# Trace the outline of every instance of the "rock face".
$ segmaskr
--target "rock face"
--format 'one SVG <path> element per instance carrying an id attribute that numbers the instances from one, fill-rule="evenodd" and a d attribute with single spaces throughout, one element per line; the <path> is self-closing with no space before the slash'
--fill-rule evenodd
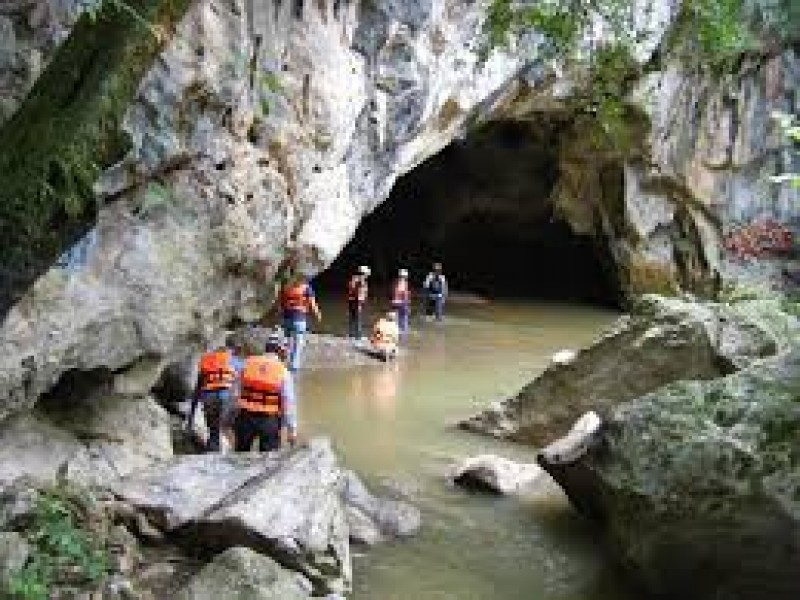
<path id="1" fill-rule="evenodd" d="M 246 548 L 232 548 L 222 553 L 200 571 L 180 593 L 176 596 L 176 600 L 278 600 L 305 600 L 310 598 L 310 584 L 303 585 L 302 577 L 281 567 L 268 557 L 256 553 Z"/>
<path id="2" fill-rule="evenodd" d="M 290 264 L 312 274 L 330 264 L 364 217 L 386 198 L 395 180 L 482 121 L 568 119 L 558 149 L 558 176 L 549 202 L 554 212 L 579 235 L 591 236 L 602 248 L 624 294 L 685 288 L 710 291 L 720 269 L 720 233 L 711 216 L 742 217 L 778 202 L 782 215 L 798 204 L 796 191 L 771 191 L 763 205 L 747 200 L 765 173 L 775 170 L 787 154 L 767 116 L 773 108 L 797 113 L 797 59 L 793 51 L 751 59 L 729 83 L 694 78 L 672 65 L 640 82 L 630 100 L 650 117 L 639 156 L 605 155 L 585 146 L 587 124 L 569 114 L 567 100 L 581 89 L 580 76 L 539 64 L 535 45 L 512 54 L 494 52 L 484 65 L 478 61 L 483 4 L 444 1 L 341 3 L 199 0 L 189 12 L 171 44 L 148 75 L 126 120 L 133 148 L 96 186 L 102 203 L 96 228 L 65 255 L 8 315 L 0 330 L 0 419 L 26 408 L 68 372 L 136 370 L 141 381 L 157 379 L 163 365 L 203 346 L 232 319 L 256 319 L 274 298 L 273 282 Z M 17 103 L 38 70 L 33 51 L 45 59 L 83 2 L 4 0 L 0 12 L 0 97 L 10 107 Z M 675 3 L 643 2 L 640 26 L 652 32 L 635 57 L 645 64 L 668 29 Z"/>
<path id="3" fill-rule="evenodd" d="M 266 455 L 227 455 L 213 454 L 181 457 L 171 463 L 132 476 L 113 486 L 117 495 L 143 512 L 160 530 L 183 537 L 191 546 L 201 540 L 206 549 L 224 549 L 237 546 L 246 546 L 266 553 L 285 566 L 302 573 L 312 581 L 317 591 L 342 593 L 349 588 L 352 576 L 345 506 L 343 501 L 344 477 L 327 440 L 314 440 L 309 445 L 290 452 L 271 453 Z"/>
<path id="4" fill-rule="evenodd" d="M 498 456 L 490 455 L 482 455 L 468 458 L 455 468 L 452 478 L 453 482 L 465 488 L 491 492 L 504 495 L 516 492 L 533 482 L 543 474 L 542 468 L 535 464 L 518 463 Z"/>
<path id="5" fill-rule="evenodd" d="M 689 597 L 699 600 L 722 598 L 733 600 L 788 600 L 800 597 L 796 567 L 800 558 L 800 452 L 798 399 L 800 395 L 800 352 L 796 349 L 727 377 L 713 381 L 675 383 L 618 408 L 601 428 L 573 434 L 570 439 L 542 450 L 538 462 L 559 482 L 577 508 L 599 523 L 620 563 L 632 571 L 650 592 L 667 597 Z"/>
<path id="6" fill-rule="evenodd" d="M 549 442 L 581 415 L 590 410 L 605 411 L 616 405 L 675 381 L 712 379 L 735 371 L 756 359 L 772 355 L 800 338 L 800 327 L 795 318 L 783 312 L 778 300 L 754 300 L 735 304 L 699 303 L 655 296 L 644 296 L 634 308 L 632 314 L 621 318 L 612 328 L 587 348 L 580 351 L 569 361 L 555 362 L 516 396 L 460 423 L 461 428 L 538 445 Z"/>
<path id="7" fill-rule="evenodd" d="M 24 475 L 42 482 L 54 482 L 58 476 L 80 483 L 101 485 L 159 461 L 171 458 L 173 454 L 169 420 L 165 411 L 151 397 L 135 398 L 116 396 L 96 396 L 80 401 L 70 402 L 56 410 L 18 415 L 0 424 L 0 482 L 8 482 Z"/>

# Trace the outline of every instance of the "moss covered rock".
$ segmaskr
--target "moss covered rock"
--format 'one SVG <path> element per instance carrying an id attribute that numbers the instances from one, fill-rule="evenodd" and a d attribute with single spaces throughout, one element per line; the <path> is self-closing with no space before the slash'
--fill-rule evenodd
<path id="1" fill-rule="evenodd" d="M 795 349 L 718 380 L 675 383 L 618 408 L 599 430 L 581 442 L 557 443 L 540 452 L 539 461 L 567 492 L 576 507 L 599 523 L 618 560 L 653 594 L 697 600 L 796 600 L 800 595 L 797 567 L 800 562 L 800 349 Z M 572 453 L 566 445 L 581 449 Z"/>

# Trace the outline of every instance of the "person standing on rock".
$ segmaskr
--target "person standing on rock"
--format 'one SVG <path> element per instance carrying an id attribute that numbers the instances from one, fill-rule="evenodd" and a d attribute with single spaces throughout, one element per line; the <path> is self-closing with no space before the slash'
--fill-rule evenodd
<path id="1" fill-rule="evenodd" d="M 368 278 L 371 272 L 369 267 L 363 265 L 358 268 L 357 273 L 353 274 L 348 283 L 347 293 L 348 309 L 348 328 L 350 337 L 356 339 L 361 339 L 362 335 L 362 321 L 364 307 L 366 304 L 368 296 Z"/>
<path id="2" fill-rule="evenodd" d="M 267 339 L 263 355 L 251 355 L 244 360 L 237 406 L 238 410 L 234 426 L 235 436 L 235 450 L 239 452 L 251 450 L 254 442 L 258 441 L 258 449 L 263 452 L 280 448 L 284 431 L 288 442 L 292 446 L 296 443 L 297 421 L 297 409 L 292 374 L 285 364 L 287 356 L 287 342 L 281 334 L 273 333 Z"/>
<path id="3" fill-rule="evenodd" d="M 321 322 L 322 318 L 320 310 L 316 301 L 314 291 L 307 279 L 301 275 L 293 275 L 282 288 L 280 298 L 282 313 L 283 328 L 289 339 L 289 353 L 288 366 L 289 370 L 294 372 L 298 370 L 300 363 L 304 337 L 308 330 L 308 313 L 312 312 L 317 322 Z"/>
<path id="4" fill-rule="evenodd" d="M 436 262 L 433 266 L 433 270 L 429 272 L 424 281 L 423 285 L 426 295 L 426 316 L 435 316 L 437 321 L 442 321 L 443 317 L 444 306 L 448 292 L 447 282 L 442 270 L 442 263 Z"/>
<path id="5" fill-rule="evenodd" d="M 391 305 L 396 314 L 399 330 L 401 337 L 407 336 L 409 320 L 410 294 L 410 290 L 408 280 L 408 271 L 405 269 L 400 269 L 398 273 L 398 277 L 394 283 L 392 293 Z"/>
<path id="6" fill-rule="evenodd" d="M 238 374 L 243 366 L 236 350 L 233 338 L 229 335 L 226 345 L 202 355 L 199 364 L 197 381 L 186 426 L 188 432 L 193 430 L 197 407 L 201 402 L 209 434 L 205 449 L 208 453 L 221 450 L 221 433 L 230 427 L 235 407 L 235 391 Z"/>

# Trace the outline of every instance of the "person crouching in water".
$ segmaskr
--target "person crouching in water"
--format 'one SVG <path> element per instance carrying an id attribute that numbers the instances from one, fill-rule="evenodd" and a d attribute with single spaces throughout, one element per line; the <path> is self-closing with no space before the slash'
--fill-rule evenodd
<path id="1" fill-rule="evenodd" d="M 385 361 L 396 357 L 398 350 L 400 331 L 397 322 L 397 315 L 395 311 L 391 311 L 382 316 L 375 324 L 370 339 L 370 353 Z"/>
<path id="2" fill-rule="evenodd" d="M 284 430 L 289 443 L 293 446 L 296 442 L 297 420 L 296 400 L 291 372 L 284 364 L 287 354 L 286 340 L 279 334 L 273 334 L 267 339 L 263 355 L 251 355 L 245 359 L 242 372 L 235 424 L 235 448 L 237 452 L 251 450 L 254 441 L 258 441 L 258 449 L 263 452 L 280 448 Z"/>
<path id="3" fill-rule="evenodd" d="M 401 337 L 405 337 L 408 332 L 409 317 L 410 297 L 410 290 L 408 280 L 408 271 L 405 269 L 400 269 L 398 273 L 398 277 L 393 286 L 391 303 L 393 311 L 396 313 L 397 321 Z"/>
<path id="4" fill-rule="evenodd" d="M 205 447 L 206 452 L 216 452 L 221 450 L 221 433 L 230 427 L 235 410 L 235 394 L 237 378 L 242 366 L 241 358 L 231 336 L 229 336 L 226 345 L 205 353 L 200 357 L 197 380 L 186 425 L 187 432 L 193 432 L 197 406 L 202 403 L 204 415 L 209 434 Z M 228 437 L 232 437 L 228 431 Z"/>

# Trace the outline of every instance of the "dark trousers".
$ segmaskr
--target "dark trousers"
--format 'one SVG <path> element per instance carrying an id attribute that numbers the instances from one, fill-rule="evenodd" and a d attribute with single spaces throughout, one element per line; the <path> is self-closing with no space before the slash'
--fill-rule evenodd
<path id="1" fill-rule="evenodd" d="M 280 448 L 281 442 L 280 436 L 282 420 L 279 415 L 264 414 L 240 410 L 236 418 L 234 429 L 236 438 L 235 445 L 235 450 L 239 452 L 251 450 L 254 440 L 258 440 L 258 449 L 263 452 Z"/>
<path id="2" fill-rule="evenodd" d="M 350 300 L 348 303 L 348 311 L 349 333 L 350 337 L 358 339 L 362 337 L 362 304 L 359 302 Z"/>

